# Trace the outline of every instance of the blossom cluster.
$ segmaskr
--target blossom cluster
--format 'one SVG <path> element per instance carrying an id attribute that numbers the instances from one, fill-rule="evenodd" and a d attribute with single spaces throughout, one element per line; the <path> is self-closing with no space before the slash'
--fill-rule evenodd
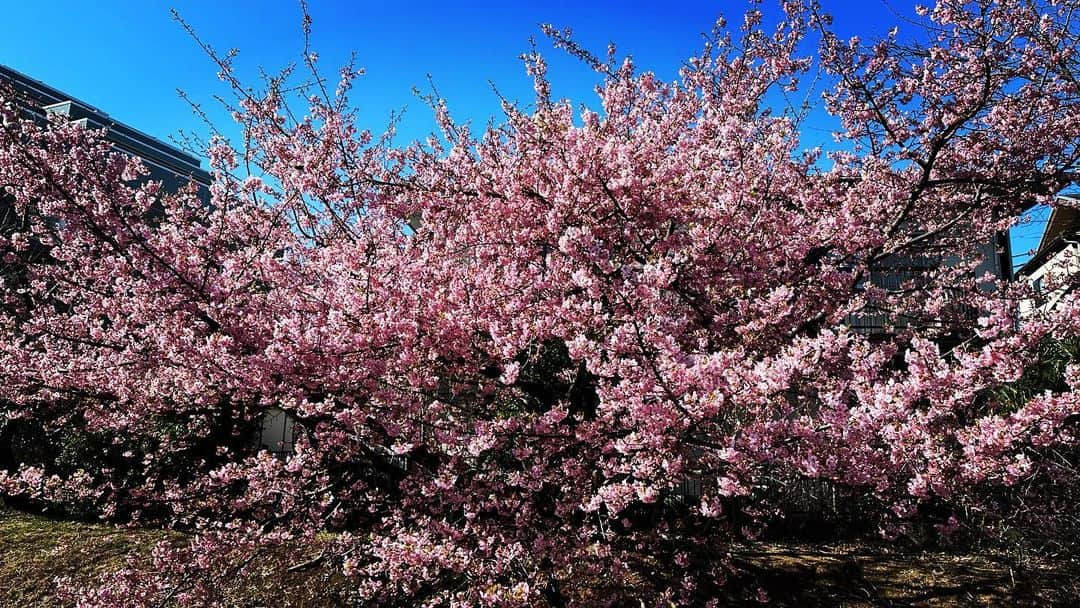
<path id="1" fill-rule="evenodd" d="M 722 31 L 668 83 L 626 61 L 593 57 L 560 31 L 551 37 L 599 73 L 594 111 L 553 97 L 542 57 L 525 56 L 538 96 L 530 110 L 506 104 L 504 121 L 479 133 L 453 121 L 443 100 L 433 102 L 441 130 L 427 141 L 400 148 L 358 129 L 347 95 L 357 70 L 344 69 L 338 89 L 306 98 L 306 112 L 294 113 L 279 80 L 258 95 L 238 84 L 236 111 L 245 146 L 215 139 L 208 151 L 214 177 L 208 206 L 194 187 L 172 194 L 145 180 L 139 161 L 114 152 L 99 133 L 57 120 L 43 126 L 6 107 L 0 137 L 0 183 L 9 206 L 26 220 L 1 234 L 0 416 L 33 421 L 52 433 L 101 437 L 93 463 L 65 473 L 40 462 L 0 475 L 0 494 L 62 504 L 77 501 L 107 517 L 195 531 L 190 548 L 160 547 L 149 566 L 136 564 L 78 595 L 83 606 L 210 604 L 256 548 L 333 532 L 324 560 L 352 579 L 363 605 L 560 605 L 635 598 L 695 605 L 713 596 L 728 575 L 727 547 L 757 534 L 771 510 L 768 485 L 784 479 L 825 479 L 878 500 L 885 525 L 901 524 L 926 504 L 958 504 L 977 488 L 1031 480 L 1054 447 L 1075 444 L 1080 373 L 1074 364 L 1063 377 L 1067 387 L 1015 403 L 994 396 L 1037 361 L 1040 344 L 1079 335 L 1080 291 L 1026 319 L 1018 316 L 1027 286 L 979 274 L 979 251 L 1031 204 L 1052 204 L 1080 163 L 1080 109 L 1075 2 L 941 0 L 927 15 L 932 39 L 917 49 L 894 33 L 872 45 L 837 38 L 817 10 L 789 1 L 785 22 L 767 30 L 753 12 L 735 32 Z M 799 137 L 806 113 L 774 110 L 771 103 L 816 69 L 829 84 L 822 108 L 842 121 L 836 153 L 806 148 Z M 296 450 L 282 459 L 256 449 L 250 434 L 272 408 L 297 420 Z M 911 275 L 896 286 L 879 279 L 903 267 Z M 959 510 L 937 523 L 951 533 L 960 527 Z M 235 83 L 230 57 L 220 57 L 223 79 Z M 871 331 L 855 329 L 852 319 L 880 319 Z"/>

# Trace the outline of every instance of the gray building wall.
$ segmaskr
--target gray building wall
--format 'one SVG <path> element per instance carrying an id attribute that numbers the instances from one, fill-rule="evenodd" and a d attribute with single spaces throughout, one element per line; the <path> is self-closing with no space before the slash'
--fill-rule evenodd
<path id="1" fill-rule="evenodd" d="M 58 115 L 95 129 L 107 129 L 106 139 L 118 150 L 141 158 L 150 171 L 149 179 L 162 181 L 166 191 L 175 191 L 192 180 L 201 185 L 205 197 L 209 196 L 205 188 L 210 182 L 210 175 L 202 168 L 198 158 L 130 126 L 112 119 L 107 113 L 79 99 L 6 66 L 0 64 L 0 86 L 8 86 L 15 92 L 27 114 L 43 120 L 48 115 Z"/>

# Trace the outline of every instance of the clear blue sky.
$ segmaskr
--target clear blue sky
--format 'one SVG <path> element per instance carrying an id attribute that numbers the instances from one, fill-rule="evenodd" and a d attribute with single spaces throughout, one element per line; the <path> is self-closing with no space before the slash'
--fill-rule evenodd
<path id="1" fill-rule="evenodd" d="M 489 84 L 493 82 L 506 97 L 528 102 L 533 91 L 518 58 L 534 36 L 549 59 L 555 95 L 590 102 L 595 74 L 551 48 L 537 29 L 541 22 L 574 29 L 578 41 L 602 54 L 609 41 L 664 78 L 673 78 L 679 65 L 700 47 L 702 36 L 721 13 L 736 22 L 747 5 L 740 0 L 700 1 L 645 1 L 441 2 L 310 0 L 314 47 L 320 54 L 322 67 L 332 75 L 353 50 L 368 74 L 358 82 L 352 97 L 361 109 L 364 126 L 380 132 L 392 111 L 407 108 L 400 136 L 411 140 L 425 135 L 433 127 L 428 110 L 411 94 L 414 86 L 424 89 L 429 72 L 456 117 L 481 124 L 500 110 Z M 174 6 L 205 40 L 219 50 L 240 48 L 237 64 L 243 78 L 250 81 L 260 66 L 275 70 L 299 58 L 302 47 L 299 7 L 289 0 L 211 2 L 195 0 L 119 0 L 30 2 L 23 0 L 3 0 L 0 5 L 7 26 L 0 38 L 0 61 L 92 104 L 119 120 L 165 140 L 181 129 L 200 132 L 199 122 L 175 92 L 180 87 L 209 106 L 214 92 L 223 92 L 214 67 L 169 14 Z M 822 0 L 841 34 L 875 38 L 913 14 L 913 0 Z M 804 134 L 807 141 L 822 140 L 831 123 L 810 123 L 819 129 Z M 1041 225 L 1027 228 L 1016 249 L 1027 248 Z M 775 12 L 775 4 L 765 0 L 763 10 Z"/>

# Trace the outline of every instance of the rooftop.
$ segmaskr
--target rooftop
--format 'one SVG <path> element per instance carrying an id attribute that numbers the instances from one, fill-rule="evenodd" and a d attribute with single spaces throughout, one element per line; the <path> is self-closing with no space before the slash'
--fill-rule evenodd
<path id="1" fill-rule="evenodd" d="M 73 121 L 81 122 L 91 128 L 108 129 L 107 138 L 121 150 L 140 157 L 157 168 L 181 176 L 190 177 L 203 184 L 209 184 L 209 175 L 202 169 L 199 158 L 159 139 L 113 119 L 105 112 L 93 105 L 0 63 L 0 82 L 12 86 L 16 92 L 24 98 L 27 111 L 39 116 L 50 114 L 63 116 Z"/>

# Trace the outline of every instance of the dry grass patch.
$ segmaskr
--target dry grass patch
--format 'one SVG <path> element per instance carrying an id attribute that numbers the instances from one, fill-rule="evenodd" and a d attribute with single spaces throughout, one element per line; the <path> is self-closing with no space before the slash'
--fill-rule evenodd
<path id="1" fill-rule="evenodd" d="M 91 580 L 101 574 L 121 567 L 130 556 L 148 552 L 153 545 L 168 535 L 164 531 L 133 529 L 73 522 L 59 521 L 0 508 L 0 606 L 45 607 L 59 606 L 54 597 L 57 577 L 70 577 L 75 580 Z"/>

